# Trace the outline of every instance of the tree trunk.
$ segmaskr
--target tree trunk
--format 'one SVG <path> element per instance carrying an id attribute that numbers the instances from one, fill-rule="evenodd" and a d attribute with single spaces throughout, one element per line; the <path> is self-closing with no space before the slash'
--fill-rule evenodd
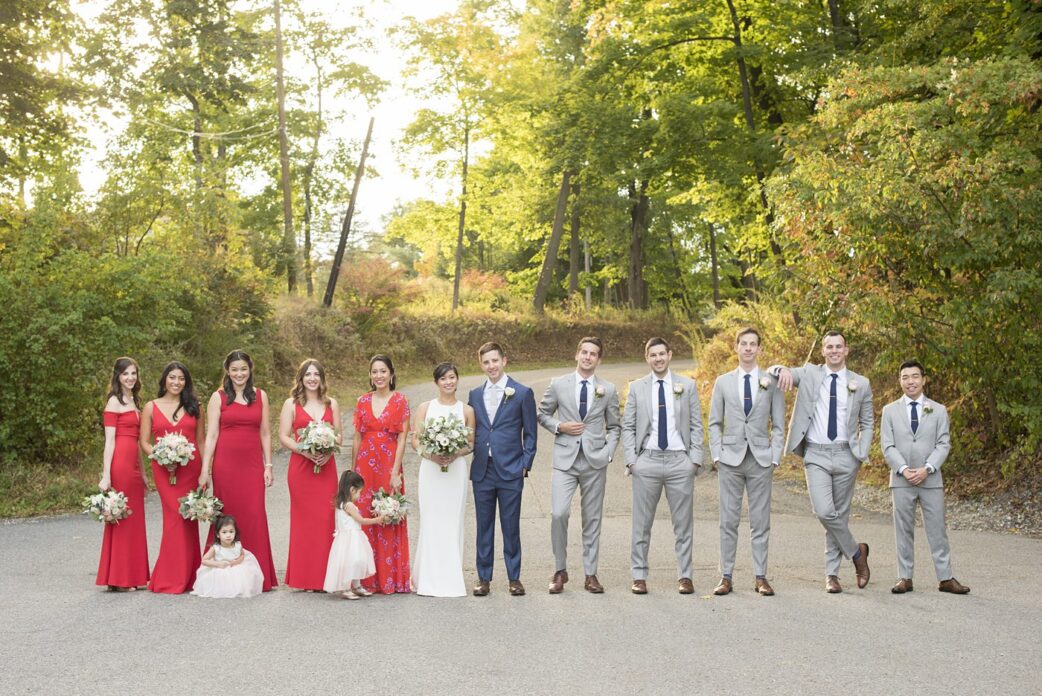
<path id="1" fill-rule="evenodd" d="M 718 310 L 722 306 L 720 294 L 719 261 L 717 251 L 715 224 L 709 222 L 709 242 L 711 262 L 711 269 L 713 300 L 714 305 Z"/>
<path id="2" fill-rule="evenodd" d="M 550 237 L 547 244 L 546 253 L 538 280 L 533 305 L 534 310 L 541 315 L 544 311 L 545 302 L 551 286 L 567 210 L 567 203 L 570 186 L 570 180 L 573 173 L 567 169 L 563 174 L 556 205 L 554 218 Z"/>
<path id="3" fill-rule="evenodd" d="M 452 312 L 459 308 L 463 250 L 463 244 L 466 215 L 467 182 L 469 163 L 469 146 L 470 126 L 469 121 L 464 129 L 464 136 L 461 181 L 461 191 L 457 238 L 455 252 L 455 265 L 453 287 Z"/>
<path id="4" fill-rule="evenodd" d="M 828 0 L 827 4 L 829 12 L 832 29 L 832 34 L 835 51 L 839 54 L 845 53 L 855 46 L 858 40 L 856 28 L 852 26 L 844 15 L 840 4 L 840 0 Z"/>
<path id="5" fill-rule="evenodd" d="M 580 217 L 579 198 L 581 187 L 580 182 L 576 181 L 572 186 L 572 208 L 569 255 L 569 296 L 573 296 L 578 293 L 579 287 L 580 244 L 579 234 L 580 228 Z"/>
<path id="6" fill-rule="evenodd" d="M 354 181 L 347 211 L 345 215 L 338 244 L 322 304 L 327 308 L 331 305 L 351 226 L 361 180 L 364 173 L 364 169 L 374 124 L 374 118 L 371 117 L 369 123 Z"/>
<path id="7" fill-rule="evenodd" d="M 692 313 L 690 303 L 687 294 L 687 290 L 676 249 L 675 238 L 671 224 L 666 228 L 676 284 L 676 292 L 679 292 L 682 306 L 689 317 Z"/>
<path id="8" fill-rule="evenodd" d="M 323 78 L 322 67 L 316 56 L 314 62 L 316 73 L 317 119 L 309 160 L 305 168 L 303 180 L 304 204 L 304 243 L 303 251 L 304 271 L 307 296 L 312 298 L 314 290 L 312 253 L 312 226 L 313 212 L 312 189 L 313 179 L 319 153 L 320 140 L 323 129 L 323 112 L 322 107 L 323 85 Z"/>
<path id="9" fill-rule="evenodd" d="M 274 0 L 275 47 L 276 92 L 278 117 L 280 176 L 283 204 L 283 235 L 282 252 L 286 263 L 287 289 L 291 294 L 296 290 L 297 278 L 296 240 L 293 226 L 292 211 L 292 196 L 288 147 L 288 138 L 285 109 L 285 94 L 283 68 L 283 44 L 281 26 L 281 0 Z"/>
<path id="10" fill-rule="evenodd" d="M 589 277 L 591 270 L 591 255 L 588 241 L 584 241 L 584 270 L 587 276 L 585 287 L 585 306 L 588 311 L 592 306 L 592 289 Z"/>
<path id="11" fill-rule="evenodd" d="M 643 252 L 643 246 L 644 236 L 647 229 L 647 219 L 650 203 L 646 193 L 648 186 L 648 181 L 643 179 L 640 183 L 639 192 L 635 181 L 631 181 L 629 185 L 629 192 L 632 203 L 630 210 L 631 219 L 630 242 L 630 254 L 628 268 L 628 285 L 629 303 L 632 308 L 642 309 L 647 307 L 647 301 L 643 276 L 644 257 Z"/>

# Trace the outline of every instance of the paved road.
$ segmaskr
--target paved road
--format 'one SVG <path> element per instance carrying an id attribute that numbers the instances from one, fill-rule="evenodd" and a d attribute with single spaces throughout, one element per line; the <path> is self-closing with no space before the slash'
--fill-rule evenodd
<path id="1" fill-rule="evenodd" d="M 245 693 L 571 694 L 666 693 L 1042 694 L 1038 632 L 1042 603 L 1036 586 L 1042 541 L 1001 534 L 963 531 L 950 533 L 957 577 L 974 588 L 967 598 L 937 593 L 924 539 L 917 543 L 916 593 L 898 597 L 887 591 L 895 576 L 892 524 L 887 517 L 860 512 L 853 523 L 857 537 L 872 543 L 873 579 L 867 590 L 826 596 L 822 587 L 822 532 L 803 497 L 776 487 L 769 577 L 779 595 L 763 599 L 752 592 L 747 529 L 741 535 L 735 594 L 720 599 L 709 594 L 717 579 L 716 475 L 700 476 L 695 487 L 695 596 L 676 595 L 671 530 L 663 503 L 653 534 L 649 596 L 629 594 L 629 485 L 618 465 L 609 474 L 600 575 L 608 593 L 592 597 L 574 579 L 562 596 L 547 596 L 544 588 L 553 570 L 549 539 L 550 437 L 541 431 L 538 458 L 524 495 L 522 534 L 527 597 L 509 597 L 501 561 L 497 561 L 492 593 L 488 598 L 435 599 L 412 596 L 376 597 L 358 603 L 284 589 L 250 600 L 205 600 L 188 596 L 107 593 L 93 585 L 101 534 L 98 524 L 80 516 L 0 523 L 0 693 L 94 694 Z M 283 572 L 288 540 L 288 496 L 285 485 L 286 456 L 280 456 L 268 504 L 276 563 Z M 620 385 L 644 372 L 642 365 L 612 365 L 600 373 Z M 159 503 L 152 494 L 147 511 L 153 561 L 159 544 Z M 554 370 L 513 374 L 541 394 Z M 472 507 L 467 511 L 467 583 L 474 581 Z M 434 394 L 432 385 L 404 389 L 414 405 Z M 571 559 L 580 559 L 577 508 L 573 518 Z M 415 492 L 415 457 L 409 457 L 407 487 Z M 843 581 L 853 588 L 853 572 L 845 564 Z M 478 384 L 474 377 L 463 379 L 463 389 Z"/>

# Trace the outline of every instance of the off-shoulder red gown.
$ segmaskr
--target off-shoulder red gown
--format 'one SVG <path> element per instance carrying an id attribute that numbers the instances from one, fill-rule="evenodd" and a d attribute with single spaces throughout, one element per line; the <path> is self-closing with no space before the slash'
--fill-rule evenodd
<path id="1" fill-rule="evenodd" d="M 110 469 L 111 488 L 126 495 L 131 513 L 129 517 L 115 524 L 104 524 L 103 540 L 96 581 L 96 585 L 118 587 L 136 587 L 145 585 L 149 579 L 148 558 L 144 502 L 146 487 L 141 468 L 138 442 L 140 429 L 140 415 L 136 410 L 120 413 L 104 411 L 104 426 L 116 428 L 115 447 Z"/>

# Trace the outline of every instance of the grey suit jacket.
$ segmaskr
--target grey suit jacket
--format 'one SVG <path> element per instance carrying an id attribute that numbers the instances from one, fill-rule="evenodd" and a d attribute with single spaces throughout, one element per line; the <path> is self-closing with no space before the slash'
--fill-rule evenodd
<path id="1" fill-rule="evenodd" d="M 799 368 L 790 368 L 795 385 L 799 387 L 787 440 L 785 452 L 805 457 L 807 438 L 814 416 L 816 404 L 827 370 L 826 366 L 809 364 Z M 868 379 L 848 369 L 848 389 L 853 388 L 847 402 L 847 421 L 848 443 L 852 453 L 861 463 L 867 460 L 873 434 L 874 418 L 871 387 Z M 769 368 L 769 373 L 776 376 L 782 367 L 776 365 Z"/>
<path id="2" fill-rule="evenodd" d="M 898 471 L 903 467 L 920 468 L 928 465 L 935 470 L 917 487 L 924 488 L 944 488 L 941 467 L 950 452 L 949 417 L 943 405 L 923 397 L 918 429 L 913 435 L 906 405 L 899 399 L 885 406 L 882 413 L 881 442 L 884 457 L 891 470 L 890 487 L 913 487 Z"/>
<path id="3" fill-rule="evenodd" d="M 767 388 L 762 388 L 760 384 L 753 384 L 752 389 L 756 394 L 752 409 L 747 417 L 744 412 L 744 405 L 741 398 L 742 382 L 738 369 L 718 376 L 713 388 L 708 425 L 710 453 L 714 460 L 730 466 L 741 465 L 748 447 L 760 466 L 768 467 L 781 461 L 784 442 L 785 402 L 783 392 L 777 387 L 777 379 L 761 371 L 761 380 L 767 380 Z"/>
<path id="4" fill-rule="evenodd" d="M 615 386 L 611 383 L 600 379 L 595 375 L 591 377 L 588 390 L 587 415 L 580 419 L 576 399 L 576 373 L 566 375 L 552 380 L 545 392 L 540 403 L 537 416 L 540 425 L 555 434 L 555 446 L 553 452 L 553 467 L 562 470 L 570 469 L 578 454 L 581 442 L 582 450 L 592 467 L 599 469 L 605 467 L 611 461 L 620 437 L 619 397 Z M 579 437 L 557 431 L 561 421 L 582 421 L 586 427 Z"/>
<path id="5" fill-rule="evenodd" d="M 624 408 L 621 437 L 627 466 L 632 466 L 644 451 L 651 431 L 651 420 L 654 415 L 651 399 L 653 379 L 651 374 L 630 383 L 627 399 Z M 703 427 L 700 401 L 695 383 L 691 379 L 672 372 L 672 381 L 675 388 L 679 386 L 682 390 L 680 395 L 666 395 L 674 399 L 674 416 L 677 429 L 686 448 L 690 460 L 697 468 L 703 465 Z"/>

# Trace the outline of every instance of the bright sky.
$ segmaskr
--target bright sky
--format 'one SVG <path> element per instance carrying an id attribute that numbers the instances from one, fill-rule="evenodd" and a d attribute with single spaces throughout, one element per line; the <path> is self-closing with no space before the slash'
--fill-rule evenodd
<path id="1" fill-rule="evenodd" d="M 453 10 L 459 0 L 299 0 L 306 10 L 323 13 L 333 25 L 342 22 L 352 8 L 363 7 L 367 18 L 373 23 L 374 51 L 352 58 L 363 63 L 390 84 L 378 103 L 370 111 L 363 100 L 332 99 L 326 94 L 326 110 L 344 112 L 344 119 L 335 125 L 336 130 L 359 142 L 364 138 L 369 116 L 376 117 L 371 148 L 369 164 L 379 172 L 379 177 L 363 179 L 356 220 L 370 230 L 382 228 L 381 218 L 390 212 L 397 202 L 428 196 L 440 197 L 452 189 L 449 184 L 429 179 L 418 179 L 399 165 L 393 145 L 422 103 L 417 97 L 405 91 L 401 72 L 405 65 L 405 58 L 386 35 L 386 29 L 405 17 L 430 18 Z M 82 185 L 88 195 L 93 195 L 102 186 L 104 174 L 100 167 L 107 143 L 119 133 L 126 123 L 113 118 L 108 124 L 94 123 L 88 129 L 87 134 L 93 146 L 85 156 L 81 176 Z M 87 17 L 97 15 L 107 2 L 103 0 L 83 0 L 75 5 L 78 12 Z M 287 63 L 286 72 L 299 75 L 309 74 L 305 65 Z"/>

